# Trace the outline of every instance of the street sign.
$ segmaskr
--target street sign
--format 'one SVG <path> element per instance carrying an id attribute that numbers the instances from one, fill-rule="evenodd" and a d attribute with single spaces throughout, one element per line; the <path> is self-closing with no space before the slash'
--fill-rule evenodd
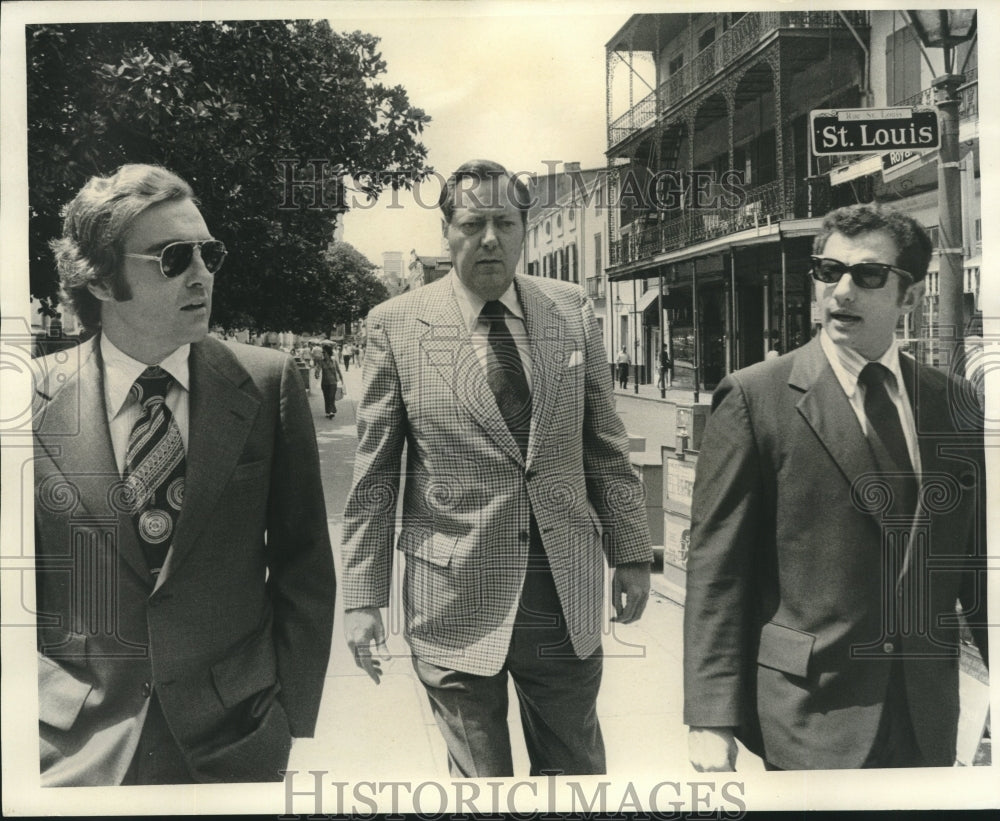
<path id="1" fill-rule="evenodd" d="M 815 155 L 874 153 L 882 154 L 891 151 L 911 151 L 938 148 L 940 140 L 937 112 L 933 109 L 905 108 L 865 109 L 819 109 L 810 112 L 812 149 Z"/>

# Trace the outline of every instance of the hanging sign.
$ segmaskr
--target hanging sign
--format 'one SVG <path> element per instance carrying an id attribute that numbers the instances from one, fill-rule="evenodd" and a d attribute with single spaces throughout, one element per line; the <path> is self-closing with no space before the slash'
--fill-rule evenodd
<path id="1" fill-rule="evenodd" d="M 940 137 L 937 112 L 933 109 L 907 108 L 865 109 L 818 109 L 810 112 L 810 133 L 814 155 L 851 154 L 933 149 L 939 147 Z"/>

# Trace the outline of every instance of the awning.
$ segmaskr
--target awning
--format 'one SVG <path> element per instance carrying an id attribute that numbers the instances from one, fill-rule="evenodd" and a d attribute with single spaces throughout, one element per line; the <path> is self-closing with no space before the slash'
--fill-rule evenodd
<path id="1" fill-rule="evenodd" d="M 963 270 L 970 270 L 979 269 L 981 265 L 982 254 L 976 254 L 963 261 Z M 939 263 L 940 255 L 936 250 L 932 256 L 928 269 L 928 273 L 935 273 L 939 272 Z"/>
<path id="2" fill-rule="evenodd" d="M 847 165 L 834 168 L 830 170 L 829 175 L 831 185 L 842 184 L 857 178 L 882 171 L 882 156 L 877 154 Z"/>
<path id="3" fill-rule="evenodd" d="M 643 311 L 659 297 L 659 287 L 653 287 L 641 296 L 638 299 L 635 310 L 637 311 Z"/>

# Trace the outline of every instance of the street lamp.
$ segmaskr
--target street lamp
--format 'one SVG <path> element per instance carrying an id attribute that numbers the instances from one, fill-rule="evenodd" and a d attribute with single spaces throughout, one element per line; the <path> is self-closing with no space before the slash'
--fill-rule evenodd
<path id="1" fill-rule="evenodd" d="M 939 113 L 940 139 L 938 170 L 939 242 L 939 329 L 954 329 L 954 351 L 950 369 L 961 375 L 964 371 L 963 249 L 962 244 L 961 187 L 959 156 L 959 90 L 965 75 L 953 73 L 955 47 L 973 37 L 976 32 L 977 14 L 975 9 L 929 9 L 908 12 L 911 25 L 925 48 L 943 48 L 944 73 L 931 80 Z"/>

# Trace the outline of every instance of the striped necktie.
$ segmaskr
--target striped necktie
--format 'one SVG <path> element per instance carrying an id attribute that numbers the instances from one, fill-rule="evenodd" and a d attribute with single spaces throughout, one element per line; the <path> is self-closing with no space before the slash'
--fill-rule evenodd
<path id="1" fill-rule="evenodd" d="M 185 451 L 178 426 L 165 402 L 165 398 L 172 381 L 171 375 L 157 365 L 146 368 L 131 387 L 130 394 L 141 407 L 141 413 L 130 434 L 126 456 L 124 478 L 129 499 L 132 503 L 132 514 L 150 571 L 155 579 L 164 564 L 183 502 L 185 478 Z"/>

